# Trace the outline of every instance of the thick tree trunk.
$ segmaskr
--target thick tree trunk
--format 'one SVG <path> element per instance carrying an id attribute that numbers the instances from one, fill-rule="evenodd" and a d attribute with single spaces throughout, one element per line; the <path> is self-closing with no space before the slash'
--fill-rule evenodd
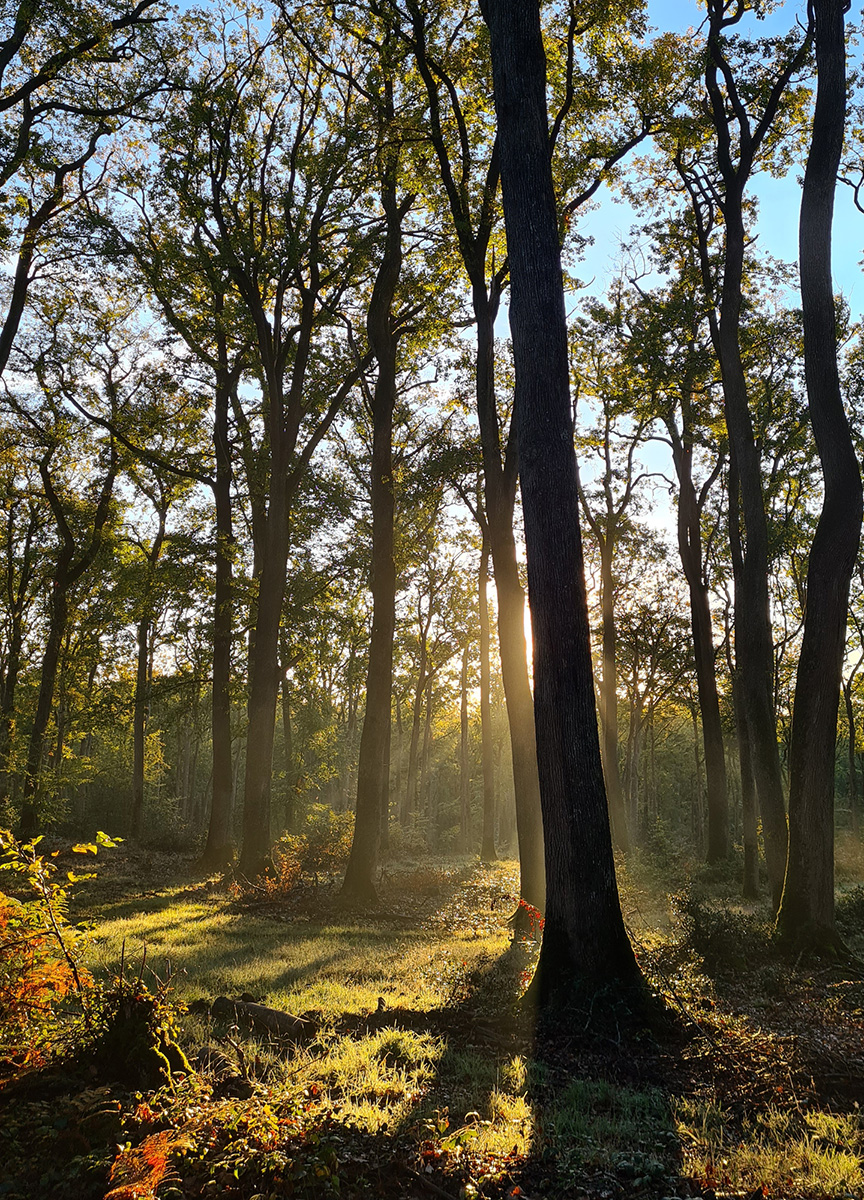
<path id="1" fill-rule="evenodd" d="M 233 597 L 232 564 L 234 543 L 231 501 L 231 449 L 229 439 L 229 419 L 230 387 L 227 368 L 227 354 L 221 338 L 218 352 L 222 361 L 221 377 L 216 388 L 213 438 L 216 468 L 213 492 L 215 505 L 216 535 L 211 714 L 212 750 L 212 789 L 208 834 L 202 862 L 207 869 L 218 870 L 228 866 L 233 858 L 233 840 L 231 826 L 233 782 L 231 727 L 231 652 L 233 621 Z"/>
<path id="2" fill-rule="evenodd" d="M 836 732 L 850 582 L 858 549 L 864 505 L 860 472 L 842 400 L 837 362 L 837 338 L 831 271 L 831 250 L 834 196 L 845 129 L 846 95 L 846 60 L 843 0 L 813 0 L 818 83 L 810 150 L 804 180 L 800 218 L 799 253 L 804 332 L 805 372 L 810 417 L 824 475 L 824 503 L 809 555 L 804 631 L 797 672 L 790 747 L 789 856 L 778 928 L 789 939 L 834 945 L 834 792 Z"/>
<path id="3" fill-rule="evenodd" d="M 271 844 L 271 781 L 276 709 L 279 689 L 278 643 L 289 547 L 285 469 L 274 464 L 270 480 L 270 502 L 267 514 L 262 568 L 259 580 L 253 653 L 251 657 L 243 815 L 243 840 L 238 872 L 250 880 L 256 878 L 266 866 Z"/>
<path id="4" fill-rule="evenodd" d="M 615 620 L 613 562 L 614 542 L 607 531 L 601 550 L 602 673 L 600 688 L 601 706 L 601 724 L 603 739 L 603 767 L 613 840 L 624 854 L 630 850 L 630 836 L 618 759 L 619 751 L 617 655 L 617 633 Z"/>
<path id="5" fill-rule="evenodd" d="M 488 535 L 484 533 L 481 554 L 479 577 L 479 623 L 481 742 L 483 789 L 483 822 L 481 848 L 481 861 L 492 862 L 497 859 L 495 840 L 495 788 L 492 729 L 490 699 L 490 634 L 487 591 L 489 555 Z"/>
<path id="6" fill-rule="evenodd" d="M 611 983 L 635 985 L 641 978 L 621 917 L 600 753 L 579 520 L 576 462 L 572 442 L 566 324 L 557 217 L 549 154 L 545 67 L 538 0 L 484 0 L 483 10 L 489 23 L 500 146 L 503 198 L 511 276 L 510 320 L 516 371 L 516 409 L 533 636 L 537 754 L 545 836 L 547 890 L 544 935 L 533 994 L 542 1005 Z"/>
<path id="7" fill-rule="evenodd" d="M 389 780 L 389 747 L 397 582 L 394 554 L 395 522 L 392 452 L 393 416 L 397 395 L 397 364 L 398 336 L 393 329 L 392 312 L 402 266 L 402 219 L 408 205 L 398 206 L 392 178 L 382 185 L 382 199 L 387 219 L 387 235 L 384 255 L 374 286 L 367 317 L 368 336 L 379 366 L 372 406 L 373 438 L 371 473 L 372 528 L 372 627 L 366 683 L 366 704 L 359 751 L 355 825 L 352 846 L 341 892 L 356 902 L 374 904 L 377 900 L 375 882 L 381 833 L 382 803 Z"/>

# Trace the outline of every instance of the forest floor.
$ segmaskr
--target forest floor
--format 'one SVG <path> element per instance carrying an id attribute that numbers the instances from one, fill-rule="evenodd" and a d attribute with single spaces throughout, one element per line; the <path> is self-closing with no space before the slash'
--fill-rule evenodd
<path id="1" fill-rule="evenodd" d="M 732 875 L 711 875 L 638 859 L 621 872 L 623 905 L 643 969 L 672 1016 L 661 1032 L 632 1028 L 611 993 L 545 1027 L 516 1004 L 538 950 L 531 937 L 514 945 L 508 918 L 516 905 L 517 865 L 450 859 L 388 865 L 382 874 L 378 907 L 362 913 L 343 910 L 334 878 L 296 886 L 287 896 L 232 895 L 216 880 L 192 880 L 189 860 L 119 848 L 100 860 L 95 878 L 79 886 L 75 915 L 93 922 L 90 969 L 107 980 L 123 969 L 130 993 L 140 977 L 159 998 L 193 1069 L 175 1070 L 171 1085 L 153 1089 L 127 1078 L 102 1056 L 64 1058 L 59 1052 L 36 1070 L 0 1072 L 0 1195 L 10 1200 L 131 1198 L 400 1197 L 451 1200 L 559 1197 L 749 1197 L 864 1197 L 864 967 L 783 956 L 773 941 L 767 907 L 739 905 Z M 839 924 L 851 948 L 864 958 L 864 897 L 861 847 L 848 843 L 839 853 Z M 247 1028 L 231 1005 L 209 1011 L 216 997 L 256 1002 L 303 1019 L 283 1038 Z"/>

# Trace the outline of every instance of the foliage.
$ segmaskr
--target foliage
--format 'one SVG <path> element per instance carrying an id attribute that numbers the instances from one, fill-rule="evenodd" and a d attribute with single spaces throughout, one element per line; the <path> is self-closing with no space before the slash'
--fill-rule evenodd
<path id="1" fill-rule="evenodd" d="M 317 887 L 319 875 L 332 873 L 344 868 L 350 852 L 354 825 L 354 814 L 350 812 L 337 813 L 327 805 L 318 803 L 306 810 L 301 833 L 284 833 L 274 845 L 272 852 L 272 866 L 252 885 L 272 898 L 287 895 L 307 875 Z M 249 891 L 248 883 L 236 880 L 232 886 L 235 896 L 241 896 Z"/>
<path id="2" fill-rule="evenodd" d="M 722 904 L 713 904 L 691 886 L 672 897 L 672 905 L 680 923 L 679 936 L 681 943 L 701 958 L 706 972 L 711 976 L 723 971 L 742 971 L 759 966 L 772 956 L 772 926 L 765 918 Z"/>
<path id="3" fill-rule="evenodd" d="M 59 850 L 46 857 L 37 850 L 41 839 L 19 843 L 9 831 L 0 829 L 0 869 L 12 875 L 10 883 L 21 895 L 0 894 L 0 1049 L 24 1056 L 25 1060 L 38 1055 L 53 1040 L 53 1022 L 59 1002 L 72 994 L 83 1002 L 85 993 L 93 987 L 93 978 L 81 962 L 90 935 L 69 919 L 67 884 L 92 877 L 69 870 L 63 883 L 57 879 Z M 116 842 L 100 832 L 95 843 L 74 845 L 73 852 L 80 854 L 96 854 L 97 846 L 112 847 Z"/>

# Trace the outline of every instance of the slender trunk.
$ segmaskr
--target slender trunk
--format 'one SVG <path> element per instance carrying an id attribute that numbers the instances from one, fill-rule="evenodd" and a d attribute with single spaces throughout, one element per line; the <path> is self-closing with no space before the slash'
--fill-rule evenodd
<path id="1" fill-rule="evenodd" d="M 615 544 L 608 531 L 601 548 L 602 671 L 600 688 L 603 765 L 613 840 L 624 854 L 630 849 L 630 838 L 618 759 L 619 745 L 617 680 L 617 636 L 614 606 L 613 556 Z"/>
<path id="2" fill-rule="evenodd" d="M 285 783 L 285 825 L 289 832 L 295 829 L 297 821 L 295 806 L 296 799 L 294 765 L 293 729 L 291 713 L 291 685 L 286 671 L 284 671 L 281 686 L 282 729 L 283 735 L 283 768 Z"/>
<path id="3" fill-rule="evenodd" d="M 834 788 L 837 716 L 841 683 L 849 588 L 859 543 L 864 505 L 859 467 L 842 400 L 837 361 L 837 337 L 831 270 L 831 250 L 834 196 L 844 136 L 846 107 L 846 60 L 843 0 L 813 0 L 818 84 L 811 143 L 804 180 L 800 218 L 799 253 L 808 407 L 824 479 L 823 507 L 810 550 L 803 638 L 797 672 L 790 747 L 789 856 L 778 926 L 785 937 L 834 943 Z"/>
<path id="4" fill-rule="evenodd" d="M 131 819 L 130 830 L 132 838 L 137 840 L 140 836 L 143 816 L 146 727 L 149 707 L 149 649 L 151 620 L 149 611 L 139 620 L 137 628 L 137 654 L 133 720 L 133 767 Z"/>
<path id="5" fill-rule="evenodd" d="M 498 300 L 488 301 L 485 279 L 473 281 L 472 293 L 477 329 L 476 394 L 484 465 L 485 504 L 497 597 L 499 652 L 510 734 L 520 869 L 520 895 L 530 905 L 541 910 L 545 907 L 545 870 L 543 852 L 543 831 L 534 722 L 534 707 L 527 667 L 527 647 L 524 628 L 525 598 L 520 580 L 513 525 L 513 510 L 515 499 L 515 471 L 510 478 L 502 467 L 500 434 L 495 393 L 494 366 L 494 324 Z"/>
<path id="6" fill-rule="evenodd" d="M 492 862 L 497 859 L 495 840 L 495 787 L 493 753 L 493 740 L 490 701 L 490 636 L 487 589 L 489 556 L 488 534 L 483 536 L 479 577 L 480 696 L 482 772 L 483 778 L 483 827 L 481 847 L 481 861 Z"/>
<path id="7" fill-rule="evenodd" d="M 767 554 L 764 580 L 754 571 L 748 536 L 748 548 L 746 554 L 741 541 L 739 507 L 739 475 L 734 447 L 730 457 L 728 484 L 730 549 L 733 567 L 735 611 L 734 621 L 736 674 L 739 681 L 743 719 L 746 723 L 751 769 L 762 817 L 763 837 L 769 886 L 775 910 L 779 905 L 786 865 L 787 831 L 773 703 L 773 644 L 767 610 Z M 764 583 L 764 607 L 752 610 L 754 589 L 761 595 Z M 765 648 L 766 621 L 769 646 Z M 761 480 L 758 484 L 761 504 Z"/>
<path id="8" fill-rule="evenodd" d="M 421 645 L 420 661 L 418 667 L 418 676 L 413 703 L 411 735 L 410 740 L 403 826 L 417 811 L 417 774 L 419 751 L 419 743 L 424 689 L 426 682 L 426 644 L 424 635 Z"/>
<path id="9" fill-rule="evenodd" d="M 420 809 L 425 817 L 431 835 L 431 811 L 429 782 L 431 739 L 433 708 L 433 675 L 431 671 L 427 677 L 425 692 L 425 719 L 419 771 L 419 801 Z"/>
<path id="10" fill-rule="evenodd" d="M 36 711 L 30 735 L 22 794 L 22 806 L 19 835 L 22 840 L 30 840 L 38 831 L 38 790 L 47 734 L 53 702 L 62 646 L 68 619 L 68 599 L 66 587 L 61 581 L 65 571 L 55 580 L 52 592 L 48 636 L 41 663 L 40 680 Z"/>
<path id="11" fill-rule="evenodd" d="M 460 677 L 460 844 L 463 851 L 470 850 L 471 837 L 470 822 L 470 778 L 468 744 L 469 740 L 468 705 L 468 681 L 469 647 L 467 642 L 463 649 Z"/>
<path id="12" fill-rule="evenodd" d="M 848 795 L 850 811 L 850 823 L 853 834 L 858 835 L 858 799 L 856 757 L 856 744 L 857 732 L 854 713 L 852 687 L 853 681 L 851 677 L 843 686 L 848 735 L 847 751 L 848 755 Z"/>
<path id="13" fill-rule="evenodd" d="M 379 366 L 372 403 L 373 435 L 371 474 L 372 530 L 372 626 L 366 682 L 366 704 L 358 759 L 356 813 L 353 839 L 342 890 L 344 895 L 364 904 L 377 902 L 375 883 L 382 819 L 382 802 L 389 780 L 389 744 L 396 607 L 397 577 L 394 557 L 395 513 L 392 453 L 393 415 L 397 397 L 397 366 L 398 336 L 393 327 L 393 308 L 402 265 L 402 219 L 407 208 L 396 203 L 394 175 L 396 163 L 382 186 L 382 200 L 387 218 L 387 237 L 383 259 L 375 282 L 367 316 L 367 332 Z"/>
<path id="14" fill-rule="evenodd" d="M 579 525 L 577 473 L 572 440 L 566 324 L 557 217 L 549 154 L 545 63 L 538 0 L 483 0 L 483 11 L 489 25 L 501 159 L 502 188 L 511 276 L 510 320 L 516 376 L 515 397 L 534 652 L 535 720 L 547 886 L 544 935 L 532 994 L 541 1005 L 610 983 L 634 984 L 641 978 L 623 923 L 618 896 L 599 741 L 590 649 L 590 631 Z"/>
<path id="15" fill-rule="evenodd" d="M 0 703 L 0 805 L 9 795 L 11 790 L 13 743 L 15 723 L 15 696 L 20 672 L 23 643 L 23 614 L 18 610 L 12 612 L 12 626 L 10 636 L 9 650 Z"/>
<path id="16" fill-rule="evenodd" d="M 231 386 L 227 369 L 227 353 L 223 336 L 219 338 L 218 350 L 222 365 L 216 391 L 213 435 L 216 469 L 213 492 L 214 496 L 216 534 L 211 713 L 212 748 L 212 790 L 207 840 L 202 861 L 208 869 L 219 870 L 229 865 L 233 857 L 231 822 L 233 783 L 231 728 L 231 650 L 233 626 L 233 550 L 234 544 L 231 499 L 232 468 L 229 435 L 229 409 Z"/>
<path id="17" fill-rule="evenodd" d="M 387 852 L 390 847 L 390 823 L 391 801 L 390 791 L 391 779 L 391 755 L 392 725 L 389 719 L 388 720 L 383 751 L 382 787 L 380 807 L 380 849 Z"/>
<path id="18" fill-rule="evenodd" d="M 739 766 L 741 782 L 742 832 L 744 859 L 742 890 L 743 898 L 756 899 L 759 895 L 758 814 L 755 788 L 752 770 L 748 729 L 737 674 L 732 675 L 733 702 L 736 726 L 736 735 L 739 753 Z"/>

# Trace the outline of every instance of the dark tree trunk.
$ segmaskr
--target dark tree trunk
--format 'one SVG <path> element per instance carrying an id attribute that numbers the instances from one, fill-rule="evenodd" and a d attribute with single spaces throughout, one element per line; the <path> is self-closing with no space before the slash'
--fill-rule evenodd
<path id="1" fill-rule="evenodd" d="M 391 159 L 389 171 L 382 184 L 382 201 L 388 225 L 384 252 L 367 313 L 368 336 L 379 367 L 372 401 L 373 437 L 371 476 L 372 528 L 372 626 L 366 684 L 366 704 L 359 751 L 355 824 L 352 845 L 342 890 L 344 896 L 360 903 L 374 904 L 378 899 L 375 886 L 382 821 L 381 805 L 389 780 L 389 749 L 397 580 L 394 557 L 395 513 L 392 454 L 393 416 L 397 395 L 397 367 L 398 335 L 394 328 L 393 309 L 402 266 L 402 220 L 412 200 L 397 204 L 395 177 L 397 163 Z"/>
<path id="2" fill-rule="evenodd" d="M 0 804 L 10 795 L 12 781 L 12 762 L 13 736 L 15 724 L 15 697 L 21 665 L 21 657 L 23 646 L 23 612 L 14 609 L 11 614 L 12 625 L 10 635 L 9 650 L 0 701 Z"/>
<path id="3" fill-rule="evenodd" d="M 489 24 L 512 293 L 510 315 L 516 373 L 515 398 L 533 636 L 537 754 L 543 814 L 547 890 L 544 937 L 533 992 L 541 1005 L 613 982 L 634 986 L 641 978 L 621 917 L 600 752 L 590 650 L 590 633 L 580 537 L 576 464 L 572 441 L 566 323 L 556 207 L 549 154 L 545 65 L 538 0 L 483 0 L 483 10 Z"/>
<path id="4" fill-rule="evenodd" d="M 211 711 L 212 751 L 212 791 L 207 840 L 201 864 L 211 870 L 219 870 L 229 865 L 233 857 L 231 821 L 233 782 L 231 729 L 231 651 L 233 624 L 233 529 L 231 499 L 232 468 L 229 435 L 229 407 L 232 384 L 229 375 L 224 334 L 217 337 L 221 374 L 216 387 L 213 437 L 216 468 L 213 491 L 215 506 L 216 538 Z"/>
<path id="5" fill-rule="evenodd" d="M 707 861 L 713 863 L 726 859 L 729 851 L 729 813 L 725 756 L 716 675 L 713 629 L 709 593 L 703 570 L 701 515 L 707 493 L 703 492 L 701 504 L 694 485 L 692 473 L 692 447 L 686 414 L 689 397 L 682 397 L 683 419 L 683 435 L 679 438 L 673 428 L 668 429 L 672 438 L 674 463 L 679 483 L 677 522 L 677 536 L 679 553 L 689 592 L 692 630 L 707 783 Z"/>
<path id="6" fill-rule="evenodd" d="M 733 674 L 732 685 L 741 785 L 742 809 L 742 835 L 744 859 L 742 889 L 743 898 L 756 899 L 759 895 L 758 816 L 756 794 L 751 762 L 749 735 L 737 678 Z"/>
<path id="7" fill-rule="evenodd" d="M 497 857 L 495 842 L 495 786 L 493 752 L 493 740 L 490 701 L 490 635 L 487 591 L 489 555 L 488 535 L 484 534 L 482 546 L 479 576 L 479 623 L 481 742 L 483 789 L 483 820 L 481 850 L 481 861 L 486 862 L 496 861 Z"/>
<path id="8" fill-rule="evenodd" d="M 789 857 L 778 926 L 786 938 L 834 944 L 834 792 L 836 732 L 850 582 L 858 549 L 864 505 L 860 472 L 842 400 L 837 362 L 837 339 L 831 271 L 831 251 L 834 196 L 844 136 L 846 105 L 846 60 L 843 0 L 813 0 L 818 83 L 811 142 L 803 186 L 799 236 L 799 256 L 804 331 L 805 373 L 810 417 L 824 477 L 824 503 L 809 555 L 804 631 L 797 672 L 790 750 Z"/>
<path id="9" fill-rule="evenodd" d="M 391 798 L 390 794 L 391 774 L 391 757 L 392 725 L 388 716 L 383 757 L 381 802 L 380 807 L 380 849 L 387 852 L 390 847 L 390 820 Z"/>
<path id="10" fill-rule="evenodd" d="M 262 569 L 259 579 L 253 651 L 251 656 L 243 816 L 243 843 L 238 872 L 250 880 L 256 878 L 266 866 L 271 844 L 271 782 L 276 710 L 279 686 L 278 643 L 289 547 L 285 469 L 280 467 L 280 456 L 276 455 L 271 473 Z"/>

